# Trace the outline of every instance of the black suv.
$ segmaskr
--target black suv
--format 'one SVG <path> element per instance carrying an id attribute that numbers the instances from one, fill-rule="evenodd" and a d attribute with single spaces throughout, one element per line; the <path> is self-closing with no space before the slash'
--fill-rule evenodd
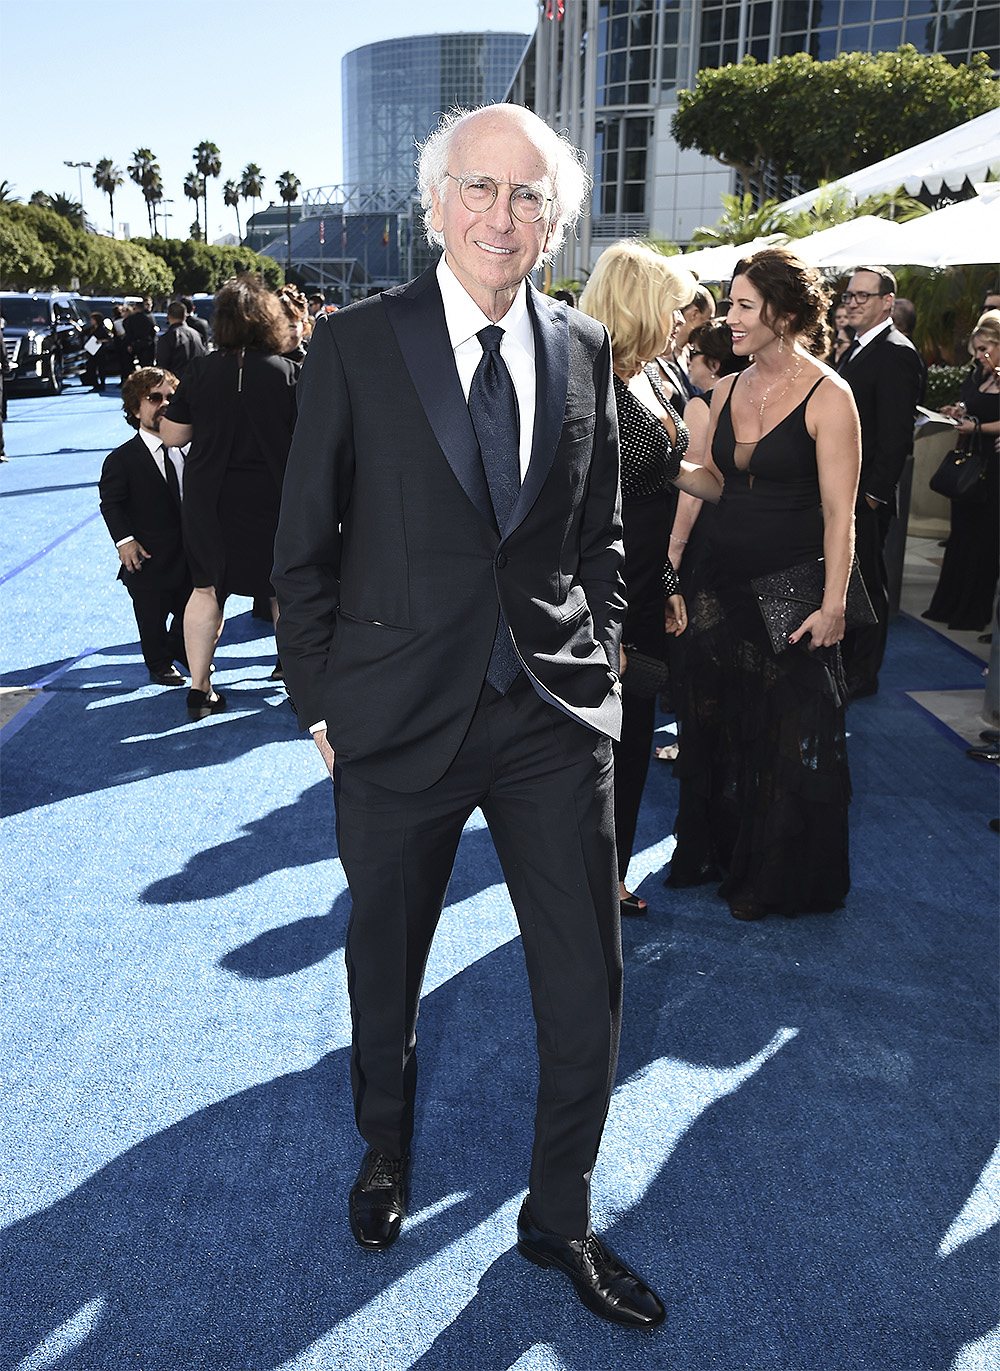
<path id="1" fill-rule="evenodd" d="M 88 321 L 78 299 L 68 294 L 27 294 L 0 292 L 0 309 L 4 343 L 3 372 L 5 388 L 28 384 L 41 385 L 50 394 L 60 394 L 67 376 L 82 374 L 88 359 L 84 346 L 83 330 Z"/>

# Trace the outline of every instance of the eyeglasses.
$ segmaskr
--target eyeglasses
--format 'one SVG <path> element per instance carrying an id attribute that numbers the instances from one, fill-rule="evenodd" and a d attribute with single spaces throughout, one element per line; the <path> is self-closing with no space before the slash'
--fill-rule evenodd
<path id="1" fill-rule="evenodd" d="M 703 357 L 707 354 L 701 351 L 690 349 L 688 355 L 690 360 L 697 357 Z"/>
<path id="2" fill-rule="evenodd" d="M 160 404 L 171 399 L 173 392 L 167 393 L 155 391 L 148 394 L 145 398 L 150 401 L 156 404 Z"/>
<path id="3" fill-rule="evenodd" d="M 530 224 L 540 221 L 553 198 L 545 195 L 541 187 L 534 185 L 499 182 L 489 177 L 473 174 L 460 178 L 448 173 L 448 178 L 457 181 L 462 204 L 472 213 L 481 213 L 489 210 L 497 200 L 500 185 L 510 186 L 509 204 L 512 215 L 522 223 Z"/>
<path id="4" fill-rule="evenodd" d="M 863 306 L 870 298 L 879 297 L 892 293 L 887 291 L 872 292 L 858 291 L 845 291 L 839 298 L 839 302 L 848 305 L 855 302 Z"/>

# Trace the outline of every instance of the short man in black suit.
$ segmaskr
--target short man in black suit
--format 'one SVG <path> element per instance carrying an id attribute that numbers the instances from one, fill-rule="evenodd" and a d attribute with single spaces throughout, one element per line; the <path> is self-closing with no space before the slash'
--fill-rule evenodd
<path id="1" fill-rule="evenodd" d="M 876 626 L 848 630 L 842 646 L 845 671 L 851 699 L 877 693 L 878 675 L 885 649 L 888 621 L 887 579 L 884 549 L 891 519 L 896 513 L 896 489 L 907 458 L 913 450 L 915 409 L 921 395 L 923 371 L 920 358 L 910 340 L 893 325 L 891 317 L 896 287 L 895 277 L 885 267 L 862 267 L 855 270 L 843 298 L 850 326 L 856 334 L 838 369 L 852 389 L 860 418 L 862 438 L 862 464 L 855 519 L 856 555 L 878 619 Z"/>
<path id="2" fill-rule="evenodd" d="M 421 150 L 419 174 L 429 238 L 446 249 L 440 262 L 415 281 L 318 320 L 301 376 L 298 419 L 284 484 L 273 577 L 280 608 L 277 630 L 288 690 L 334 776 L 338 843 L 353 901 L 346 951 L 353 1020 L 352 1078 L 357 1124 L 368 1148 L 349 1200 L 350 1225 L 360 1246 L 379 1251 L 395 1241 L 406 1211 L 416 1083 L 415 1030 L 422 974 L 464 823 L 478 805 L 490 826 L 520 925 L 537 1029 L 540 1075 L 529 1188 L 518 1222 L 518 1248 L 530 1261 L 565 1272 L 590 1310 L 629 1327 L 654 1327 L 665 1317 L 661 1301 L 591 1232 L 588 1194 L 616 1069 L 622 970 L 613 829 L 611 739 L 620 733 L 619 639 L 623 614 L 617 432 L 608 337 L 593 320 L 539 295 L 526 279 L 578 217 L 586 182 L 573 149 L 526 109 L 502 104 L 447 117 Z"/>
<path id="3" fill-rule="evenodd" d="M 183 546 L 181 522 L 183 455 L 179 449 L 166 448 L 158 436 L 159 424 L 177 385 L 176 377 L 160 368 L 143 368 L 128 375 L 121 386 L 126 421 L 137 431 L 133 438 L 107 455 L 100 480 L 101 511 L 122 562 L 118 576 L 131 596 L 143 655 L 152 683 L 181 686 L 187 682 L 173 662 L 184 662 L 183 613 L 192 588 Z"/>
<path id="4" fill-rule="evenodd" d="M 156 339 L 158 330 L 152 314 L 152 300 L 147 296 L 142 302 L 135 305 L 132 311 L 123 320 L 124 337 L 132 360 L 137 367 L 150 367 L 154 365 Z"/>
<path id="5" fill-rule="evenodd" d="M 156 365 L 180 379 L 191 359 L 206 355 L 207 349 L 199 333 L 186 322 L 187 312 L 182 300 L 169 303 L 167 310 L 168 328 L 156 341 Z"/>

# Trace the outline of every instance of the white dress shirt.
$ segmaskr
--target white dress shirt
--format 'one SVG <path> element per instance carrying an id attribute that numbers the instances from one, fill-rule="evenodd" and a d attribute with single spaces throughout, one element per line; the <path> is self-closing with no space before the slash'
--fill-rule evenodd
<path id="1" fill-rule="evenodd" d="M 527 289 L 523 280 L 512 304 L 497 326 L 505 330 L 499 350 L 513 382 L 519 410 L 519 463 L 522 483 L 530 460 L 536 395 L 535 346 L 533 329 L 527 303 Z M 446 323 L 463 392 L 467 401 L 475 372 L 483 355 L 483 350 L 476 334 L 493 323 L 473 300 L 448 266 L 444 255 L 437 265 L 437 278 L 443 302 Z"/>
<path id="2" fill-rule="evenodd" d="M 137 433 L 149 450 L 165 483 L 166 481 L 165 459 L 170 460 L 176 471 L 179 489 L 183 496 L 183 472 L 184 460 L 190 445 L 186 445 L 182 448 L 169 448 L 165 446 L 159 436 L 140 428 Z M 134 540 L 133 534 L 116 542 L 116 548 Z"/>

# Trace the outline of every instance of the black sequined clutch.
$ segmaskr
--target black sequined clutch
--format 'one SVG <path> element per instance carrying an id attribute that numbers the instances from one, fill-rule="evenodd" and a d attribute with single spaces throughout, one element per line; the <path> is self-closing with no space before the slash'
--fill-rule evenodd
<path id="1" fill-rule="evenodd" d="M 775 654 L 787 649 L 789 635 L 798 629 L 806 618 L 821 606 L 825 582 L 825 567 L 823 557 L 752 579 L 750 584 L 755 593 Z M 852 567 L 848 586 L 845 621 L 848 628 L 875 625 L 877 618 L 855 557 Z"/>

